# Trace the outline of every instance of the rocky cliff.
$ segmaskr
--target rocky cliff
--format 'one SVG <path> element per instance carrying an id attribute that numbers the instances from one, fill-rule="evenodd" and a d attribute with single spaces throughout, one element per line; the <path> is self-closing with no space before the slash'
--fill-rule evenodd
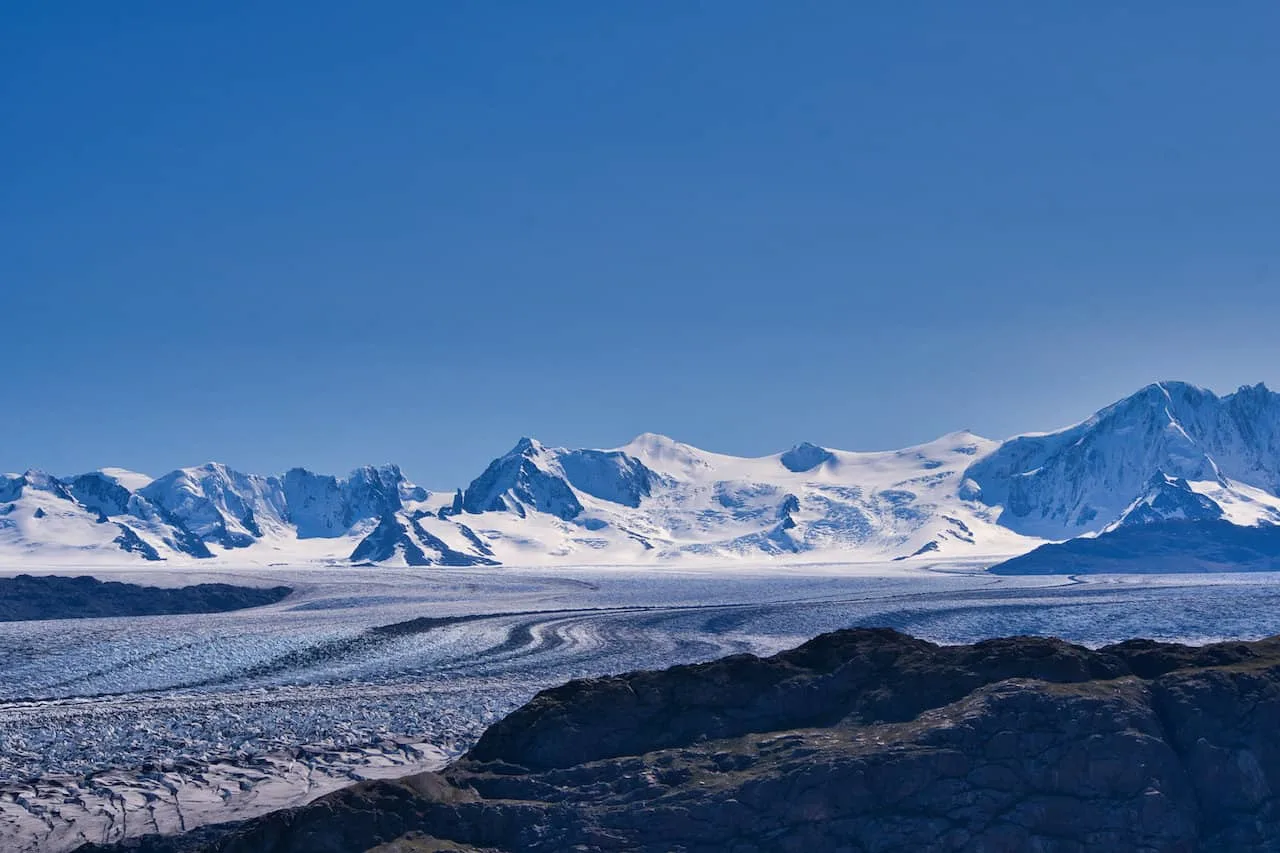
<path id="1" fill-rule="evenodd" d="M 1136 640 L 1094 651 L 1051 639 L 1024 637 L 941 647 L 888 630 L 859 629 L 828 634 L 769 659 L 740 655 L 701 665 L 578 681 L 545 692 L 488 730 L 470 752 L 441 773 L 356 785 L 302 808 L 176 838 L 145 838 L 106 850 L 302 853 L 437 850 L 556 851 L 1024 851 L 1258 851 L 1280 849 L 1280 739 L 1280 639 L 1189 647 Z"/>

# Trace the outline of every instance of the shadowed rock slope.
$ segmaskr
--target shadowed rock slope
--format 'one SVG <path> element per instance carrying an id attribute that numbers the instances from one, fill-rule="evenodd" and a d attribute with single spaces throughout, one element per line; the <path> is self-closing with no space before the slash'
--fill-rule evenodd
<path id="1" fill-rule="evenodd" d="M 579 681 L 546 691 L 487 731 L 470 752 L 441 773 L 356 785 L 300 808 L 176 838 L 147 838 L 104 850 L 324 853 L 328 851 L 732 851 L 1043 851 L 1280 851 L 1280 647 L 1280 639 L 1189 647 L 1136 640 L 1094 651 L 1057 640 L 1025 637 L 943 647 L 888 630 L 858 629 L 827 634 L 774 657 L 735 656 L 706 664 Z"/>
<path id="2" fill-rule="evenodd" d="M 218 613 L 268 605 L 281 601 L 293 590 L 289 587 L 256 588 L 213 583 L 174 588 L 164 588 L 112 581 L 103 582 L 88 576 L 71 577 L 19 575 L 13 578 L 0 578 L 0 622 L 12 621 L 184 614 Z"/>

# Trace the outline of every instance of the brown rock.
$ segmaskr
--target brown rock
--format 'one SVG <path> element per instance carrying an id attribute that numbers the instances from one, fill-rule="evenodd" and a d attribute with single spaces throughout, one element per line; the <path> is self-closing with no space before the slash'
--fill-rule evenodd
<path id="1" fill-rule="evenodd" d="M 1067 853 L 1090 851 L 1280 851 L 1280 737 L 1280 641 L 1192 647 L 1134 641 L 1094 651 L 1055 640 L 1022 637 L 946 648 L 886 630 L 858 630 L 830 633 L 770 659 L 737 656 L 705 664 L 573 682 L 545 692 L 485 732 L 471 752 L 441 773 L 352 786 L 305 807 L 173 839 L 149 838 L 111 849 L 232 853 L 342 853 L 349 851 L 682 851 L 692 853 L 957 851 Z"/>

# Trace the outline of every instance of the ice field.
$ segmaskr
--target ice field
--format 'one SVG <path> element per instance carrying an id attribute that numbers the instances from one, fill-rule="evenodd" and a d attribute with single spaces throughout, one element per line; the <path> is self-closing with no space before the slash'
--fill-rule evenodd
<path id="1" fill-rule="evenodd" d="M 0 850 L 64 851 L 84 842 L 243 817 L 306 800 L 353 780 L 433 768 L 466 748 L 483 727 L 545 688 L 570 678 L 698 661 L 736 652 L 772 653 L 829 630 L 858 625 L 889 626 L 939 642 L 962 642 L 1011 633 L 1053 634 L 1092 646 L 1135 636 L 1196 642 L 1280 634 L 1280 587 L 1274 574 L 996 578 L 974 564 L 913 568 L 868 564 L 750 570 L 518 569 L 257 568 L 240 571 L 96 570 L 102 578 L 172 586 L 213 580 L 241 585 L 294 587 L 294 593 L 276 605 L 233 613 L 0 623 Z"/>

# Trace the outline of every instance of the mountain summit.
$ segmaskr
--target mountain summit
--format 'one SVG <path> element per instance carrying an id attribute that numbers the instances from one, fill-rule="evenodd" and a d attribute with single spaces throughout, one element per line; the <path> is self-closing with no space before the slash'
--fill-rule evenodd
<path id="1" fill-rule="evenodd" d="M 1245 527 L 1280 523 L 1280 396 L 1257 384 L 1221 397 L 1185 382 L 1154 383 L 1067 429 L 994 441 L 963 431 L 899 451 L 849 452 L 803 442 L 779 454 L 749 459 L 713 453 L 650 432 L 614 449 L 558 449 L 524 437 L 463 488 L 434 494 L 410 482 L 396 465 L 366 466 L 341 477 L 294 468 L 281 475 L 246 474 L 215 462 L 153 478 L 111 467 L 64 479 L 33 471 L 0 477 L 0 561 L 10 564 L 146 560 L 409 565 L 572 564 L 779 558 L 819 561 L 978 559 L 1022 554 L 1045 544 L 1147 526 L 1146 538 L 1174 525 L 1217 523 Z"/>
<path id="2" fill-rule="evenodd" d="M 1022 534 L 1058 540 L 1101 530 L 1118 519 L 1158 473 L 1197 483 L 1196 490 L 1235 506 L 1234 519 L 1246 524 L 1280 518 L 1271 499 L 1280 493 L 1280 396 L 1262 385 L 1248 386 L 1223 397 L 1185 382 L 1155 383 L 1106 408 L 1080 424 L 1054 433 L 1016 437 L 973 465 L 968 474 L 981 491 L 977 499 L 989 506 L 1001 506 L 1000 524 Z"/>

